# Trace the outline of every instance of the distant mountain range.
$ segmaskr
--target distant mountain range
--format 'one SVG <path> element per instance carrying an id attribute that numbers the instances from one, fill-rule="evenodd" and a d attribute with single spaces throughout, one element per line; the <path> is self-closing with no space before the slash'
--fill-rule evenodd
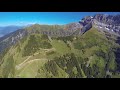
<path id="1" fill-rule="evenodd" d="M 93 16 L 86 16 L 78 22 L 66 24 L 67 25 L 42 25 L 36 24 L 26 27 L 19 27 L 15 26 L 11 27 L 1 27 L 0 30 L 4 32 L 5 31 L 7 31 L 1 35 L 5 35 L 4 36 L 0 38 L 0 77 L 7 78 L 18 78 L 16 77 L 23 78 L 58 78 L 112 78 L 120 78 L 120 15 L 113 15 L 97 14 Z"/>
<path id="2" fill-rule="evenodd" d="M 24 26 L 14 26 L 16 25 L 4 26 L 0 27 L 0 37 L 1 37 L 15 31 L 19 29 L 20 29 L 31 26 L 32 24 Z"/>
<path id="3" fill-rule="evenodd" d="M 19 29 L 23 28 L 23 26 L 3 26 L 5 27 L 0 27 L 0 37 L 1 37 L 15 31 Z"/>

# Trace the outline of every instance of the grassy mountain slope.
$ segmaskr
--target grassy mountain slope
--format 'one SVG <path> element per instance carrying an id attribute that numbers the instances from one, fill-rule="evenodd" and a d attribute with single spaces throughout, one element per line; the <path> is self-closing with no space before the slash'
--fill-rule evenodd
<path id="1" fill-rule="evenodd" d="M 11 78 L 12 77 L 17 78 L 15 77 L 26 78 L 63 78 L 86 78 L 86 77 L 90 78 L 97 77 L 95 78 L 106 77 L 120 77 L 119 73 L 116 72 L 117 68 L 117 64 L 115 60 L 115 53 L 114 53 L 119 46 L 115 41 L 116 41 L 116 37 L 112 36 L 108 37 L 107 38 L 106 33 L 100 32 L 96 29 L 95 28 L 91 28 L 91 29 L 82 35 L 81 36 L 77 36 L 57 37 L 51 37 L 46 35 L 38 34 L 29 34 L 31 35 L 25 37 L 16 44 L 9 49 L 1 56 L 0 65 L 0 77 L 7 77 Z"/>

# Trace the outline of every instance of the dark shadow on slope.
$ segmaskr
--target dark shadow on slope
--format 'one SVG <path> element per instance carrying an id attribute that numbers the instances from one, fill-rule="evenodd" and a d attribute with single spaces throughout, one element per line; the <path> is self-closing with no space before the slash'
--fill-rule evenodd
<path id="1" fill-rule="evenodd" d="M 117 65 L 117 71 L 119 71 L 120 73 L 120 48 L 117 48 L 116 52 L 115 50 L 115 54 Z M 118 37 L 116 43 L 118 43 L 120 46 L 120 37 Z"/>
<path id="2" fill-rule="evenodd" d="M 120 71 L 120 48 L 118 48 L 115 53 L 116 60 L 117 64 L 117 71 Z"/>

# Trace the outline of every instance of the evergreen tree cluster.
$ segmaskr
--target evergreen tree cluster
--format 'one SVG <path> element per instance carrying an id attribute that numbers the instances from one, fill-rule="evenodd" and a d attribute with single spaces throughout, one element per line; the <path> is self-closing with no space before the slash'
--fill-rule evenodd
<path id="1" fill-rule="evenodd" d="M 39 50 L 41 49 L 39 48 L 48 49 L 52 47 L 52 46 L 49 42 L 47 35 L 38 36 L 34 35 L 30 35 L 30 37 L 28 41 L 28 44 L 25 46 L 23 56 L 27 56 L 32 55 Z"/>

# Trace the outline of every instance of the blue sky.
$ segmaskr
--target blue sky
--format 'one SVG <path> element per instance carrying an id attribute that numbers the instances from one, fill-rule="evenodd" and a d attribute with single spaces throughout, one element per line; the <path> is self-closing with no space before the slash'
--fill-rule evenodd
<path id="1" fill-rule="evenodd" d="M 90 15 L 94 15 L 98 13 L 111 14 L 116 14 L 120 13 L 120 12 L 0 12 L 0 26 L 16 25 L 24 25 L 37 23 L 42 24 L 65 24 L 73 22 L 77 22 L 84 17 Z"/>

